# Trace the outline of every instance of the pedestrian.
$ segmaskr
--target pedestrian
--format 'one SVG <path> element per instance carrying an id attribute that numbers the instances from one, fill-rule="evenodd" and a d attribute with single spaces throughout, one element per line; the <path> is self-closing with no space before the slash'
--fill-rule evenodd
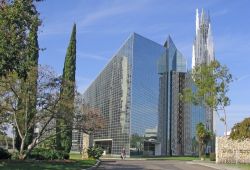
<path id="1" fill-rule="evenodd" d="M 126 152 L 124 146 L 121 152 L 121 159 L 125 159 L 126 155 Z"/>

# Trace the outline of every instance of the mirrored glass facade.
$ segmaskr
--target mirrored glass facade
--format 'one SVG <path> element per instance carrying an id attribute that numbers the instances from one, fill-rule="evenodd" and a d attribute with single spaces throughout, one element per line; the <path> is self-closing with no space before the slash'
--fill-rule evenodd
<path id="1" fill-rule="evenodd" d="M 186 61 L 182 54 L 178 51 L 170 37 L 163 46 L 137 34 L 133 33 L 126 41 L 103 70 L 85 92 L 83 96 L 85 103 L 94 108 L 99 110 L 105 120 L 105 126 L 102 130 L 98 130 L 93 137 L 93 143 L 104 148 L 107 154 L 114 156 L 119 156 L 123 147 L 126 149 L 127 156 L 138 155 L 182 155 L 186 153 L 185 144 L 189 142 L 191 146 L 190 138 L 191 128 L 191 112 L 184 113 L 186 109 L 185 105 L 179 100 L 179 94 L 186 84 Z"/>

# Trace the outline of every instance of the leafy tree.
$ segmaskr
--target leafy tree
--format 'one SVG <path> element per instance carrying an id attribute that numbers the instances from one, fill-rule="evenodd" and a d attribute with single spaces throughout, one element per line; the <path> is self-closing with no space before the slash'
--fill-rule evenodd
<path id="1" fill-rule="evenodd" d="M 48 133 L 51 129 L 55 128 L 52 123 L 56 116 L 57 110 L 58 112 L 60 98 L 59 93 L 61 85 L 61 81 L 51 70 L 46 67 L 39 67 L 39 76 L 37 82 L 34 82 L 32 76 L 37 76 L 33 74 L 28 74 L 26 79 L 26 83 L 30 82 L 30 86 L 37 84 L 36 101 L 36 109 L 34 114 L 31 118 L 28 113 L 31 103 L 33 99 L 31 96 L 32 94 L 27 93 L 23 93 L 23 91 L 26 91 L 29 86 L 23 86 L 22 82 L 16 73 L 9 74 L 9 77 L 1 77 L 0 82 L 0 92 L 1 98 L 0 109 L 0 113 L 3 114 L 7 113 L 7 117 L 11 123 L 17 131 L 20 138 L 20 142 L 21 144 L 18 149 L 18 153 L 19 159 L 25 159 L 35 146 L 41 143 L 47 139 L 53 137 L 56 133 Z M 29 129 L 32 127 L 36 127 L 40 130 L 32 137 L 32 141 L 27 140 L 29 133 Z M 63 104 L 61 101 L 60 103 L 61 107 Z M 27 148 L 25 148 L 25 144 L 27 144 Z M 24 102 L 19 102 L 22 100 Z"/>
<path id="2" fill-rule="evenodd" d="M 235 124 L 233 128 L 232 129 L 230 136 L 231 139 L 236 140 L 241 140 L 250 139 L 250 118 L 245 118 L 242 122 Z"/>
<path id="3" fill-rule="evenodd" d="M 105 119 L 104 118 L 101 114 L 99 109 L 92 107 L 84 103 L 84 101 L 79 93 L 77 93 L 75 99 L 75 111 L 74 124 L 73 128 L 79 131 L 89 135 L 89 136 L 93 135 L 100 130 L 102 130 L 105 128 L 107 128 Z M 87 154 L 87 148 L 79 148 L 82 155 Z M 84 140 L 88 140 L 90 138 L 84 138 Z"/>
<path id="4" fill-rule="evenodd" d="M 70 40 L 65 59 L 63 72 L 62 79 L 62 84 L 60 92 L 60 96 L 63 102 L 63 103 L 67 103 L 67 106 L 61 108 L 58 114 L 57 125 L 57 131 L 63 131 L 63 133 L 58 134 L 56 140 L 57 148 L 60 149 L 64 150 L 69 153 L 71 149 L 72 141 L 72 129 L 73 125 L 74 109 L 74 105 L 75 85 L 75 81 L 76 59 L 76 24 L 74 24 Z"/>
<path id="5" fill-rule="evenodd" d="M 29 93 L 32 99 L 29 104 L 30 106 L 27 112 L 30 121 L 34 115 L 36 108 L 36 83 L 32 83 L 31 82 L 32 86 L 30 86 L 30 80 L 26 81 L 27 77 L 29 76 L 29 80 L 32 77 L 34 82 L 38 81 L 37 80 L 37 76 L 30 76 L 28 75 L 31 74 L 37 75 L 39 48 L 37 38 L 37 32 L 41 22 L 39 18 L 39 14 L 35 6 L 35 2 L 41 0 L 1 0 L 0 3 L 0 58 L 1 56 L 0 65 L 0 77 L 4 76 L 6 77 L 11 76 L 12 73 L 17 75 L 21 82 L 22 86 L 27 86 L 20 89 L 25 93 Z M 30 127 L 32 128 L 28 129 L 29 133 L 27 138 L 28 142 L 27 143 L 31 142 L 34 129 L 34 127 Z M 16 130 L 16 147 L 20 148 L 21 143 L 20 137 Z M 20 98 L 18 102 L 20 107 L 22 102 L 26 102 Z M 18 121 L 23 121 L 20 117 Z M 24 117 L 20 113 L 19 116 Z M 26 148 L 27 144 L 23 147 Z M 29 86 L 29 88 L 25 87 Z"/>
<path id="6" fill-rule="evenodd" d="M 33 95 L 30 96 L 30 101 L 28 111 L 29 114 L 28 121 L 32 121 L 36 113 L 37 98 L 36 93 L 37 95 L 37 88 L 38 70 L 38 63 L 39 53 L 38 36 L 37 34 L 38 30 L 38 26 L 36 25 L 32 25 L 31 30 L 29 36 L 30 48 L 31 46 L 28 62 L 30 63 L 29 65 L 31 69 L 30 70 L 28 74 L 32 74 L 31 76 L 32 78 L 30 84 L 28 84 L 29 86 L 29 93 Z M 32 142 L 34 130 L 34 125 L 32 128 L 32 125 L 30 129 L 28 129 L 27 142 L 25 145 L 27 146 L 27 144 Z"/>
<path id="7" fill-rule="evenodd" d="M 9 146 L 13 145 L 12 144 L 12 138 L 8 137 L 6 133 L 1 133 L 0 131 L 0 146 L 5 146 L 5 150 L 6 148 L 8 151 Z"/>
<path id="8" fill-rule="evenodd" d="M 27 63 L 29 63 L 29 72 L 28 70 L 26 79 L 21 78 L 20 80 L 23 87 L 24 88 L 21 88 L 23 93 L 26 93 L 30 95 L 30 99 L 28 104 L 29 106 L 27 113 L 28 115 L 28 121 L 31 121 L 34 116 L 36 112 L 36 96 L 38 73 L 38 65 L 39 51 L 38 38 L 37 33 L 38 29 L 37 25 L 33 25 L 31 30 L 29 34 L 29 38 L 30 48 L 30 53 L 27 60 Z M 34 131 L 34 127 L 30 127 L 28 130 L 29 134 L 28 132 L 26 140 L 24 147 L 26 151 L 26 149 L 28 145 L 32 140 Z M 16 129 L 16 148 L 20 148 L 20 137 Z M 23 105 L 21 103 L 25 101 L 21 99 L 19 101 L 19 106 Z M 21 113 L 20 116 L 22 116 Z"/>
<path id="9" fill-rule="evenodd" d="M 211 138 L 212 134 L 211 136 L 211 132 L 206 129 L 204 124 L 202 123 L 200 123 L 196 125 L 196 135 L 199 145 L 199 157 L 202 157 L 204 154 L 205 147 L 208 143 Z"/>
<path id="10" fill-rule="evenodd" d="M 106 127 L 106 122 L 99 110 L 99 109 L 88 106 L 87 104 L 81 103 L 76 110 L 77 110 L 81 111 L 75 115 L 75 124 L 74 128 L 83 132 L 90 135 L 94 134 L 97 131 Z"/>
<path id="11" fill-rule="evenodd" d="M 34 4 L 34 1 L 40 1 L 38 0 L 1 0 L 0 3 L 0 54 L 1 59 L 0 62 L 0 76 L 6 76 L 14 70 L 18 75 L 18 77 L 26 78 L 30 68 L 30 64 L 27 60 L 32 54 L 37 47 L 35 43 L 32 43 L 33 39 L 30 38 L 30 33 L 33 28 L 37 28 L 41 23 L 38 17 L 39 15 Z"/>
<path id="12" fill-rule="evenodd" d="M 183 94 L 182 96 L 181 96 L 184 101 L 193 103 L 193 104 L 197 105 L 199 104 L 204 105 L 209 108 L 216 111 L 219 115 L 219 110 L 223 110 L 224 114 L 224 118 L 220 118 L 224 123 L 225 127 L 225 131 L 227 131 L 226 112 L 225 107 L 229 105 L 230 104 L 230 100 L 228 96 L 227 97 L 227 93 L 229 90 L 229 85 L 232 81 L 232 76 L 229 72 L 229 70 L 226 66 L 222 66 L 218 61 L 213 61 L 209 64 L 202 64 L 195 67 L 192 71 L 192 76 L 196 90 L 193 90 L 189 88 L 184 89 Z"/>
<path id="13" fill-rule="evenodd" d="M 144 138 L 136 133 L 134 134 L 133 135 L 132 133 L 130 142 L 131 144 L 132 149 L 133 148 L 137 148 L 141 150 L 141 146 L 142 148 Z"/>

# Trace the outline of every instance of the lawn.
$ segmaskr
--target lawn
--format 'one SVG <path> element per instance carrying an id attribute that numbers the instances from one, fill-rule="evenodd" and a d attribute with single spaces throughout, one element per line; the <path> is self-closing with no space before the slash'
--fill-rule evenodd
<path id="1" fill-rule="evenodd" d="M 250 170 L 250 164 L 226 164 L 226 166 L 231 167 L 238 168 L 242 170 Z"/>
<path id="2" fill-rule="evenodd" d="M 70 154 L 70 160 L 46 161 L 24 160 L 26 161 L 14 160 L 1 160 L 0 163 L 0 170 L 63 170 L 79 170 L 87 168 L 92 166 L 95 164 L 95 160 L 79 160 L 81 159 L 81 155 L 79 154 Z"/>
<path id="3" fill-rule="evenodd" d="M 90 167 L 94 165 L 96 161 L 92 160 L 77 160 L 59 161 L 34 161 L 26 160 L 28 161 L 10 160 L 6 160 L 4 161 L 0 161 L 0 169 L 3 170 L 60 170 L 64 169 L 65 170 L 78 170 Z"/>
<path id="4" fill-rule="evenodd" d="M 149 160 L 172 160 L 187 161 L 199 160 L 201 159 L 197 157 L 193 157 L 189 156 L 191 157 L 187 156 L 174 156 L 170 157 L 160 157 L 148 158 L 145 159 Z"/>
<path id="5" fill-rule="evenodd" d="M 70 159 L 75 160 L 81 160 L 81 154 L 79 153 L 70 153 Z"/>

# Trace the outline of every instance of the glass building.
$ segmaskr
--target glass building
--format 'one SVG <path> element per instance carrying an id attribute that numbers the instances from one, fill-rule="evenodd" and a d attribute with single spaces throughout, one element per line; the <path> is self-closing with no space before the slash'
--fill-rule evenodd
<path id="1" fill-rule="evenodd" d="M 98 145 L 104 148 L 107 154 L 114 156 L 119 156 L 123 147 L 124 147 L 128 156 L 141 154 L 148 155 L 184 155 L 188 149 L 185 149 L 186 143 L 191 143 L 191 133 L 190 112 L 184 113 L 185 109 L 185 104 L 180 101 L 179 94 L 186 84 L 186 60 L 177 49 L 170 37 L 163 46 L 137 34 L 133 33 L 126 41 L 94 81 L 87 89 L 83 95 L 85 103 L 94 108 L 99 110 L 105 120 L 105 127 L 94 134 L 93 139 L 93 144 Z"/>

